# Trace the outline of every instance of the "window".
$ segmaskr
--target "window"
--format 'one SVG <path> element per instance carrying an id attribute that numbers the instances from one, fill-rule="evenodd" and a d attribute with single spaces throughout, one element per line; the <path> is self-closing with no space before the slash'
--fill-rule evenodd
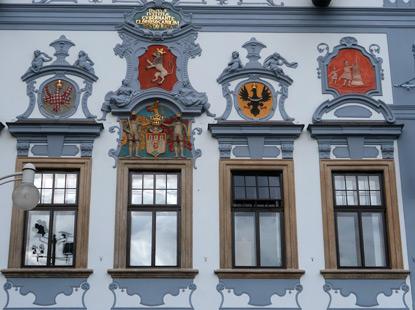
<path id="1" fill-rule="evenodd" d="M 298 269 L 294 181 L 293 160 L 255 160 L 221 159 L 220 164 L 220 263 L 221 269 L 214 272 L 221 278 L 300 278 L 304 271 Z"/>
<path id="2" fill-rule="evenodd" d="M 87 277 L 93 271 L 87 268 L 88 254 L 89 207 L 90 201 L 91 175 L 91 166 L 92 162 L 90 158 L 25 158 L 17 158 L 16 170 L 20 171 L 23 165 L 30 162 L 36 166 L 35 185 L 39 188 L 41 197 L 38 206 L 33 210 L 24 212 L 16 208 L 12 208 L 12 220 L 10 240 L 8 269 L 1 270 L 6 277 L 53 277 L 58 275 L 62 277 Z"/>
<path id="3" fill-rule="evenodd" d="M 397 200 L 394 164 L 392 160 L 360 161 L 347 160 L 321 160 L 321 177 L 323 216 L 325 243 L 326 270 L 321 271 L 325 278 L 405 278 L 409 271 L 402 270 L 403 266 L 398 207 Z"/>
<path id="4" fill-rule="evenodd" d="M 116 214 L 114 268 L 107 271 L 113 278 L 138 277 L 158 277 L 169 278 L 176 277 L 193 278 L 197 274 L 197 270 L 192 269 L 192 180 L 193 165 L 192 160 L 188 159 L 175 160 L 171 159 L 118 159 Z"/>
<path id="5" fill-rule="evenodd" d="M 355 174 L 333 173 L 334 195 L 335 196 L 334 205 L 337 240 L 338 267 L 387 267 L 386 234 L 385 220 L 386 210 L 384 205 L 383 190 L 381 187 L 381 174 Z"/>
<path id="6" fill-rule="evenodd" d="M 130 172 L 130 203 L 128 208 L 129 222 L 129 245 L 128 266 L 178 266 L 179 248 L 178 241 L 179 229 L 178 225 L 180 218 L 180 192 L 178 187 L 180 179 L 180 172 L 174 172 L 166 173 L 162 172 Z"/>
<path id="7" fill-rule="evenodd" d="M 249 174 L 245 172 L 236 172 L 232 174 L 232 192 L 233 196 L 232 207 L 233 233 L 233 247 L 234 267 L 283 267 L 282 252 L 283 247 L 282 240 L 283 199 L 281 193 L 280 175 L 263 173 L 261 174 Z"/>
<path id="8" fill-rule="evenodd" d="M 37 207 L 30 211 L 26 212 L 26 222 L 25 251 L 24 266 L 74 266 L 74 254 L 76 235 L 75 226 L 78 207 L 78 185 L 79 174 L 76 172 L 59 171 L 61 172 L 49 171 L 35 173 L 35 182 L 34 182 L 40 193 L 40 201 Z"/>

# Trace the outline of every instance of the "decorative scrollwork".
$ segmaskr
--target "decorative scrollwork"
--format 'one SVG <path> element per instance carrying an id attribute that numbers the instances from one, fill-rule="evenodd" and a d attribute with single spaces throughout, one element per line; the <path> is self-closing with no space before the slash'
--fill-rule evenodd
<path id="1" fill-rule="evenodd" d="M 380 46 L 377 44 L 372 44 L 369 46 L 369 50 L 371 54 L 375 56 L 375 55 L 380 53 Z"/>

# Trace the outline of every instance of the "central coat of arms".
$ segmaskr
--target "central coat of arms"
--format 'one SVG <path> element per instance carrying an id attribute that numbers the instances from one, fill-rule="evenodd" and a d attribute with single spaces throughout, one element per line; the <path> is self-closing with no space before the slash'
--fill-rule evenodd
<path id="1" fill-rule="evenodd" d="M 165 157 L 182 158 L 192 157 L 192 147 L 189 121 L 183 120 L 180 113 L 174 114 L 168 107 L 160 106 L 160 102 L 157 99 L 153 104 L 148 106 L 138 113 L 134 110 L 128 119 L 121 120 L 123 131 L 121 142 L 122 149 L 118 157 L 147 157 L 146 155 L 157 157 L 161 156 Z"/>

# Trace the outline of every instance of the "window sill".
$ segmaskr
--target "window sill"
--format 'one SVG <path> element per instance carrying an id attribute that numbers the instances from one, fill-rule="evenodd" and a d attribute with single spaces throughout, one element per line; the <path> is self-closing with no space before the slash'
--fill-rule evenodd
<path id="1" fill-rule="evenodd" d="M 56 268 L 11 268 L 7 269 L 2 269 L 1 272 L 6 278 L 87 278 L 93 273 L 92 269 Z"/>
<path id="2" fill-rule="evenodd" d="M 220 270 L 215 270 L 215 274 L 220 278 L 246 279 L 300 279 L 305 272 L 304 270 L 294 269 L 218 269 Z"/>
<path id="3" fill-rule="evenodd" d="M 167 269 L 163 268 L 145 268 L 141 269 L 137 268 L 127 268 L 123 269 L 109 269 L 107 274 L 110 274 L 112 278 L 189 278 L 194 279 L 198 273 L 198 269 L 179 269 L 181 268 L 175 269 L 171 268 Z"/>
<path id="4" fill-rule="evenodd" d="M 398 269 L 346 269 L 348 270 L 342 269 L 327 269 L 320 271 L 325 279 L 405 279 L 410 274 L 410 270 Z"/>

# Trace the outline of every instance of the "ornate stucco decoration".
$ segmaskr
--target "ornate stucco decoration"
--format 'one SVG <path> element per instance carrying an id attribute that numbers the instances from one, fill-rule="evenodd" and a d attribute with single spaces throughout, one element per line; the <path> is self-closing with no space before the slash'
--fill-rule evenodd
<path id="1" fill-rule="evenodd" d="M 319 154 L 321 159 L 340 158 L 360 159 L 367 158 L 394 158 L 394 140 L 398 139 L 402 131 L 403 125 L 395 125 L 396 118 L 390 107 L 381 100 L 377 100 L 372 97 L 382 95 L 381 81 L 383 78 L 382 59 L 376 56 L 380 51 L 380 47 L 375 44 L 369 46 L 369 52 L 363 47 L 358 45 L 356 39 L 352 37 L 345 37 L 340 40 L 340 45 L 335 46 L 332 52 L 329 51 L 329 46 L 325 43 L 318 44 L 318 52 L 327 52 L 324 56 L 318 57 L 318 76 L 322 82 L 322 93 L 334 95 L 334 99 L 326 101 L 319 105 L 313 115 L 313 124 L 307 127 L 312 136 L 318 140 Z"/>
<path id="2" fill-rule="evenodd" d="M 130 113 L 142 102 L 148 99 L 161 98 L 173 106 L 185 117 L 192 117 L 200 115 L 205 111 L 208 115 L 215 116 L 209 112 L 210 105 L 205 93 L 198 92 L 193 88 L 189 79 L 187 68 L 190 59 L 200 55 L 202 50 L 195 41 L 197 37 L 199 28 L 192 24 L 190 14 L 185 14 L 171 3 L 160 0 L 152 2 L 146 2 L 142 7 L 125 14 L 125 22 L 116 28 L 123 42 L 114 48 L 115 54 L 127 61 L 127 71 L 121 87 L 115 91 L 108 92 L 101 109 L 103 113 L 101 120 L 105 120 L 107 113 L 111 112 L 113 115 L 120 116 Z"/>
<path id="3" fill-rule="evenodd" d="M 116 159 L 121 157 L 132 158 L 192 158 L 196 159 L 201 156 L 201 150 L 194 148 L 194 136 L 202 132 L 201 128 L 196 128 L 192 129 L 192 119 L 186 119 L 182 118 L 182 114 L 164 101 L 157 100 L 153 102 L 148 101 L 137 110 L 133 110 L 128 117 L 120 117 L 119 122 L 120 126 L 114 126 L 110 128 L 110 132 L 115 132 L 117 129 L 119 134 L 117 149 L 111 149 L 108 154 L 115 159 L 115 164 L 118 163 Z"/>
<path id="4" fill-rule="evenodd" d="M 215 119 L 220 120 L 227 120 L 232 110 L 232 105 L 242 119 L 252 121 L 263 121 L 272 118 L 278 106 L 282 118 L 286 121 L 291 121 L 295 120 L 287 114 L 284 107 L 285 101 L 288 97 L 288 88 L 294 81 L 283 71 L 283 66 L 290 68 L 297 68 L 297 63 L 293 62 L 289 62 L 282 56 L 276 52 L 268 56 L 263 63 L 259 63 L 260 55 L 260 51 L 267 46 L 253 38 L 242 46 L 247 50 L 248 63 L 244 64 L 239 57 L 239 52 L 233 51 L 231 60 L 216 81 L 222 85 L 222 89 L 223 95 L 226 100 L 226 107 L 224 113 Z M 269 81 L 276 81 L 280 88 L 277 92 Z M 240 81 L 232 91 L 230 88 L 231 82 Z"/>
<path id="5" fill-rule="evenodd" d="M 39 50 L 34 51 L 34 57 L 31 64 L 26 73 L 22 76 L 22 80 L 27 83 L 27 94 L 29 98 L 29 106 L 25 112 L 17 117 L 19 119 L 27 119 L 32 113 L 37 102 L 40 113 L 47 118 L 54 119 L 66 119 L 76 113 L 79 103 L 81 103 L 82 110 L 86 118 L 93 119 L 97 117 L 90 113 L 87 105 L 88 99 L 92 94 L 93 84 L 99 79 L 95 74 L 93 67 L 94 63 L 85 51 L 81 50 L 78 54 L 78 58 L 72 66 L 66 59 L 69 54 L 69 49 L 76 45 L 63 35 L 61 37 L 50 44 L 55 50 L 54 56 L 56 56 L 55 60 L 46 53 Z M 75 81 L 70 77 L 77 77 L 84 80 L 85 87 L 81 89 Z M 47 76 L 49 77 L 36 89 L 35 85 L 37 79 L 42 78 Z"/>
<path id="6" fill-rule="evenodd" d="M 345 37 L 340 40 L 340 45 L 335 46 L 330 53 L 329 46 L 325 43 L 320 43 L 317 48 L 320 53 L 326 52 L 324 56 L 319 56 L 317 60 L 319 64 L 318 75 L 322 82 L 322 92 L 325 94 L 331 94 L 336 97 L 348 94 L 360 94 L 369 96 L 382 95 L 381 79 L 383 80 L 382 58 L 375 56 L 381 52 L 378 44 L 370 44 L 368 53 L 364 47 L 358 45 L 357 39 L 353 37 Z"/>
<path id="7" fill-rule="evenodd" d="M 125 14 L 125 22 L 116 28 L 123 42 L 114 48 L 115 54 L 126 60 L 127 66 L 126 75 L 119 90 L 107 92 L 101 109 L 103 113 L 100 120 L 105 120 L 108 113 L 118 116 L 119 126 L 110 127 L 111 132 L 118 130 L 119 136 L 116 149 L 109 150 L 109 155 L 115 159 L 119 157 L 176 158 L 199 158 L 202 151 L 194 148 L 194 134 L 201 134 L 201 128 L 191 128 L 194 121 L 194 117 L 206 112 L 208 116 L 215 116 L 208 111 L 210 106 L 206 94 L 197 91 L 192 87 L 187 70 L 189 60 L 201 54 L 201 48 L 196 42 L 199 28 L 192 24 L 190 14 L 185 14 L 172 3 L 160 0 L 152 2 L 146 2 L 142 7 Z M 154 106 L 156 101 L 161 109 L 154 109 L 160 117 L 159 125 L 155 125 L 151 118 L 157 116 L 149 114 L 148 107 Z M 140 118 L 140 124 L 131 123 L 132 117 Z"/>
<path id="8" fill-rule="evenodd" d="M 88 98 L 92 95 L 93 85 L 98 79 L 93 68 L 94 63 L 85 51 L 79 51 L 75 62 L 71 65 L 66 59 L 69 55 L 69 49 L 76 45 L 63 35 L 49 45 L 55 49 L 55 59 L 46 53 L 35 49 L 33 59 L 22 79 L 27 85 L 27 94 L 29 98 L 29 105 L 25 112 L 18 116 L 16 122 L 7 123 L 10 133 L 17 138 L 17 148 L 18 156 L 51 156 L 55 157 L 66 156 L 77 156 L 88 157 L 92 156 L 93 143 L 95 138 L 100 135 L 103 125 L 95 121 L 96 116 L 92 115 L 88 108 Z M 40 114 L 45 118 L 30 118 L 37 104 Z M 85 118 L 71 118 L 78 110 L 80 104 Z M 76 80 L 83 80 L 84 87 L 80 88 Z M 36 84 L 39 78 L 42 82 L 37 90 Z"/>

